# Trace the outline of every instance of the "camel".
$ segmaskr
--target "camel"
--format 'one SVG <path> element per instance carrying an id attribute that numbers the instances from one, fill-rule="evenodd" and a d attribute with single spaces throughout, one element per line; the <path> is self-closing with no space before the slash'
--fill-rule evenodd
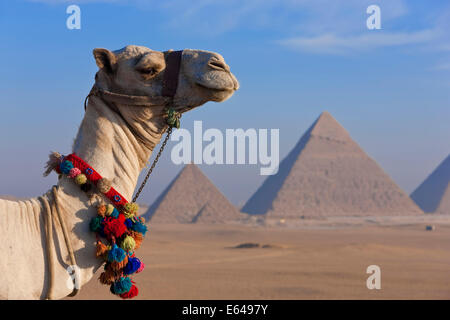
<path id="1" fill-rule="evenodd" d="M 90 95 L 85 113 L 71 150 L 111 181 L 115 189 L 130 201 L 134 192 L 140 172 L 144 169 L 155 147 L 159 142 L 167 126 L 163 117 L 164 111 L 162 92 L 162 83 L 166 65 L 166 56 L 172 50 L 161 52 L 141 46 L 131 45 L 116 51 L 99 48 L 92 50 L 99 70 L 96 74 L 94 87 L 118 94 L 150 97 L 154 106 L 130 105 L 123 101 L 111 101 L 102 96 Z M 52 299 L 61 299 L 71 294 L 74 286 L 70 273 L 67 269 L 70 265 L 69 253 L 60 222 L 53 215 L 53 244 L 49 249 L 46 245 L 45 202 L 52 204 L 54 199 L 51 191 L 40 197 L 21 201 L 0 200 L 0 251 L 2 255 L 0 262 L 0 299 L 47 299 L 50 287 L 48 250 L 54 250 Z M 201 50 L 184 49 L 182 53 L 178 78 L 178 85 L 173 101 L 173 108 L 182 113 L 193 109 L 210 101 L 221 102 L 229 98 L 239 87 L 239 83 L 220 54 Z M 84 193 L 70 178 L 60 176 L 57 183 L 56 194 L 61 211 L 62 219 L 65 223 L 79 270 L 79 285 L 84 286 L 104 263 L 95 256 L 95 234 L 89 230 L 89 222 L 96 214 L 95 203 L 97 196 Z M 110 294 L 106 286 L 104 294 Z M 65 116 L 62 109 L 59 116 Z"/>

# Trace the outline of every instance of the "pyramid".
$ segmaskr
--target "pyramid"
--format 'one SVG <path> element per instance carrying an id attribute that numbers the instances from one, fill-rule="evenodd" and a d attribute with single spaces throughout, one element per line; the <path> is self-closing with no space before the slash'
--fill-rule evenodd
<path id="1" fill-rule="evenodd" d="M 235 220 L 239 220 L 244 215 L 239 212 L 201 171 L 195 164 L 187 164 L 151 206 L 144 216 L 147 220 L 150 218 L 152 223 L 203 223 L 207 224 L 222 223 Z"/>
<path id="2" fill-rule="evenodd" d="M 448 155 L 446 159 L 439 165 L 417 189 L 411 194 L 411 197 L 423 211 L 429 213 L 450 214 L 450 155 Z"/>
<path id="3" fill-rule="evenodd" d="M 241 211 L 252 214 L 265 214 L 269 217 L 278 218 L 323 217 L 329 216 L 408 215 L 414 215 L 423 213 L 415 204 L 380 167 L 375 161 L 368 156 L 350 136 L 348 132 L 327 112 L 323 112 L 320 116 L 306 132 L 295 147 L 281 163 L 277 174 L 267 178 L 262 185 L 243 207 Z"/>

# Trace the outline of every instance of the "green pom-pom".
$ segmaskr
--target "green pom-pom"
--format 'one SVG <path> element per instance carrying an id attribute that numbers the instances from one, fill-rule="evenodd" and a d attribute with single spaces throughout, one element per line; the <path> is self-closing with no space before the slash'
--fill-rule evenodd
<path id="1" fill-rule="evenodd" d="M 100 229 L 102 220 L 103 218 L 101 216 L 97 216 L 93 218 L 92 219 L 90 223 L 90 229 L 91 231 L 96 232 Z"/>
<path id="2" fill-rule="evenodd" d="M 82 174 L 77 175 L 74 179 L 75 181 L 78 185 L 82 185 L 86 183 L 87 182 L 87 178 L 86 175 Z"/>
<path id="3" fill-rule="evenodd" d="M 122 242 L 120 246 L 122 246 L 120 247 L 126 251 L 133 251 L 135 247 L 136 244 L 134 238 L 130 236 L 126 236 Z"/>
<path id="4" fill-rule="evenodd" d="M 137 203 L 129 203 L 125 204 L 123 209 L 125 217 L 128 219 L 130 219 L 132 218 L 138 213 L 139 207 Z"/>

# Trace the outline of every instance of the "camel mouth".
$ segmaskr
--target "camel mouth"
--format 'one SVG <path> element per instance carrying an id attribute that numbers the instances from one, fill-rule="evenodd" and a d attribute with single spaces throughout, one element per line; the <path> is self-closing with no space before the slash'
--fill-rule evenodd
<path id="1" fill-rule="evenodd" d="M 220 92 L 233 92 L 237 90 L 237 88 L 222 88 L 212 87 L 199 82 L 196 82 L 196 85 L 200 87 L 211 91 Z"/>

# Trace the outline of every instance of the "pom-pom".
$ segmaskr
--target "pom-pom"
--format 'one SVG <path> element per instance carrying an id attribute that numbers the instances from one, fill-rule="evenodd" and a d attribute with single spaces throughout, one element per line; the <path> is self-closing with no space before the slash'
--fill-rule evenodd
<path id="1" fill-rule="evenodd" d="M 97 241 L 96 248 L 96 257 L 100 257 L 105 255 L 107 253 L 108 249 L 108 247 L 100 241 Z"/>
<path id="2" fill-rule="evenodd" d="M 132 230 L 131 235 L 135 241 L 135 250 L 139 249 L 140 246 L 143 240 L 143 236 L 142 234 Z"/>
<path id="3" fill-rule="evenodd" d="M 106 284 L 109 285 L 116 281 L 120 279 L 121 275 L 121 272 L 118 272 L 113 270 L 109 267 L 105 267 L 105 271 L 102 273 L 101 274 L 99 279 L 102 284 Z"/>
<path id="4" fill-rule="evenodd" d="M 139 205 L 137 203 L 133 202 L 128 202 L 123 206 L 123 210 L 133 215 L 137 214 L 137 213 L 139 209 Z"/>
<path id="5" fill-rule="evenodd" d="M 131 228 L 133 224 L 133 223 L 130 219 L 126 219 L 125 222 L 125 226 L 126 224 L 127 229 L 131 229 Z"/>
<path id="6" fill-rule="evenodd" d="M 125 219 L 124 215 L 119 214 L 117 219 L 111 217 L 107 217 L 104 219 L 103 226 L 104 226 L 103 230 L 106 236 L 110 238 L 114 237 L 117 238 L 121 237 L 127 230 L 127 229 L 124 223 Z"/>
<path id="7" fill-rule="evenodd" d="M 86 183 L 81 185 L 80 184 L 80 189 L 85 192 L 87 193 L 88 192 L 92 189 L 92 184 L 88 183 Z"/>
<path id="8" fill-rule="evenodd" d="M 90 230 L 94 232 L 95 232 L 100 229 L 102 221 L 102 217 L 98 216 L 97 216 L 93 218 L 92 219 L 90 223 Z"/>
<path id="9" fill-rule="evenodd" d="M 145 265 L 142 261 L 140 265 L 140 266 L 136 271 L 135 273 L 139 273 L 143 271 L 145 267 Z"/>
<path id="10" fill-rule="evenodd" d="M 107 207 L 106 209 L 106 205 L 100 205 L 99 207 L 98 205 L 97 211 L 98 215 L 104 217 L 106 213 Z"/>
<path id="11" fill-rule="evenodd" d="M 137 203 L 126 203 L 124 206 L 124 213 L 126 218 L 131 218 L 135 216 L 138 213 L 139 207 Z"/>
<path id="12" fill-rule="evenodd" d="M 60 165 L 60 171 L 64 174 L 69 174 L 70 171 L 73 167 L 74 169 L 73 163 L 71 161 L 65 160 Z"/>
<path id="13" fill-rule="evenodd" d="M 78 168 L 75 167 L 71 169 L 70 170 L 68 174 L 69 179 L 70 178 L 74 178 L 80 174 L 81 174 L 81 170 Z"/>
<path id="14" fill-rule="evenodd" d="M 116 208 L 111 204 L 108 204 L 106 207 L 106 213 L 104 213 L 108 216 L 109 216 L 114 212 L 112 211 Z"/>
<path id="15" fill-rule="evenodd" d="M 120 247 L 126 251 L 133 251 L 135 247 L 135 242 L 134 238 L 130 236 L 126 236 L 121 243 Z"/>
<path id="16" fill-rule="evenodd" d="M 121 262 L 127 257 L 125 251 L 117 246 L 118 245 L 114 244 L 113 245 L 111 249 L 108 253 L 108 261 L 113 262 Z"/>
<path id="17" fill-rule="evenodd" d="M 114 208 L 111 214 L 111 217 L 117 219 L 119 216 L 120 212 L 115 208 Z"/>
<path id="18" fill-rule="evenodd" d="M 128 256 L 126 255 L 123 261 L 119 262 L 118 261 L 114 261 L 110 263 L 110 268 L 115 271 L 119 271 L 125 267 L 127 265 L 128 261 Z"/>
<path id="19" fill-rule="evenodd" d="M 137 287 L 133 284 L 130 289 L 129 291 L 119 295 L 122 299 L 129 299 L 133 298 L 137 296 L 139 292 Z"/>
<path id="20" fill-rule="evenodd" d="M 142 233 L 144 236 L 147 231 L 147 226 L 139 222 L 135 222 L 137 223 L 134 223 L 131 229 L 134 231 L 141 233 Z"/>
<path id="21" fill-rule="evenodd" d="M 81 173 L 82 174 L 77 175 L 74 179 L 74 180 L 78 185 L 82 185 L 86 183 L 87 182 L 87 178 L 86 175 L 85 175 Z"/>
<path id="22" fill-rule="evenodd" d="M 111 188 L 112 182 L 105 178 L 101 178 L 97 183 L 97 186 L 98 190 L 102 193 L 107 193 Z"/>
<path id="23" fill-rule="evenodd" d="M 134 273 L 140 268 L 141 264 L 140 260 L 137 258 L 129 258 L 127 264 L 123 270 L 123 272 L 125 275 L 129 275 Z"/>
<path id="24" fill-rule="evenodd" d="M 44 177 L 48 176 L 51 172 L 52 170 L 56 170 L 58 171 L 60 170 L 59 167 L 61 163 L 62 157 L 58 152 L 53 152 L 49 155 L 49 159 L 47 162 L 45 167 L 46 169 L 44 173 Z"/>
<path id="25" fill-rule="evenodd" d="M 115 294 L 119 295 L 125 293 L 129 292 L 132 286 L 132 283 L 130 278 L 126 277 L 122 277 L 117 281 L 113 283 L 111 287 L 111 291 Z"/>

